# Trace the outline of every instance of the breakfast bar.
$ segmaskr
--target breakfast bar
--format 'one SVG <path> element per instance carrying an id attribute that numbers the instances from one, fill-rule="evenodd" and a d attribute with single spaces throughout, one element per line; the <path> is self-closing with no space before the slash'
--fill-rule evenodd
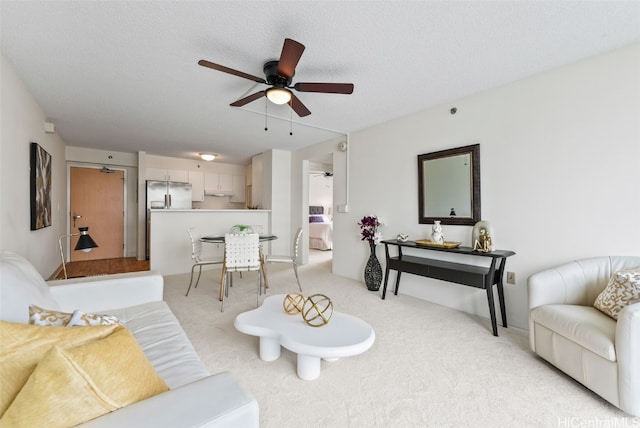
<path id="1" fill-rule="evenodd" d="M 245 210 L 174 209 L 158 209 L 150 212 L 150 268 L 164 275 L 169 275 L 189 272 L 192 266 L 191 253 L 191 243 L 187 231 L 188 227 L 194 227 L 204 236 L 222 236 L 237 224 L 249 225 L 261 230 L 265 234 L 271 234 L 271 210 Z M 224 243 L 208 244 L 205 249 L 207 257 L 221 257 L 224 253 Z M 266 243 L 265 253 L 270 253 L 270 243 Z"/>

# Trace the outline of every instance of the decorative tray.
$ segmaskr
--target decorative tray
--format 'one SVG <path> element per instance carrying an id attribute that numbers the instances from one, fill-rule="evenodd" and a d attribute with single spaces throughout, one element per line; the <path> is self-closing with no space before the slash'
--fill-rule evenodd
<path id="1" fill-rule="evenodd" d="M 430 241 L 432 240 L 425 239 L 421 239 L 423 240 L 416 240 L 415 242 L 417 245 L 433 247 L 450 249 L 459 247 L 462 243 L 460 242 L 445 241 L 444 243 L 437 243 Z"/>

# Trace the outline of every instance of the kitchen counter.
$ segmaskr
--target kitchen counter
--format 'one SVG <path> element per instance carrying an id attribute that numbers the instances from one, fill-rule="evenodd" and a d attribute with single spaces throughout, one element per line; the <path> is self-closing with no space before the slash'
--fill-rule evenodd
<path id="1" fill-rule="evenodd" d="M 188 227 L 195 227 L 203 235 L 223 235 L 231 229 L 236 224 L 259 226 L 263 230 L 255 230 L 261 233 L 272 233 L 271 226 L 271 210 L 225 209 L 151 209 L 150 238 L 150 268 L 164 275 L 187 273 L 191 271 L 192 262 L 191 257 L 191 242 L 187 231 Z M 203 244 L 204 257 L 209 255 L 222 256 L 224 251 L 223 244 Z M 274 244 L 265 242 L 265 253 L 270 253 L 270 245 L 283 244 L 273 240 Z M 285 243 L 287 249 L 290 243 Z"/>

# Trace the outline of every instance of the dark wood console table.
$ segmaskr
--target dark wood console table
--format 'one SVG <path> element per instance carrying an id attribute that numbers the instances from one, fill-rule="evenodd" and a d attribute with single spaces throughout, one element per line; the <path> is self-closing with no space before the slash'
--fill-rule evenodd
<path id="1" fill-rule="evenodd" d="M 503 289 L 503 276 L 507 258 L 515 254 L 513 251 L 497 250 L 485 253 L 476 251 L 469 247 L 445 248 L 419 245 L 412 241 L 403 242 L 395 240 L 386 240 L 381 242 L 385 245 L 386 267 L 382 299 L 385 299 L 390 270 L 396 270 L 397 274 L 394 294 L 397 296 L 401 274 L 405 272 L 426 277 L 457 283 L 486 290 L 493 333 L 494 337 L 498 335 L 493 293 L 493 285 L 497 285 L 498 294 L 503 326 L 507 328 L 507 322 Z M 407 248 L 431 251 L 436 251 L 491 258 L 491 263 L 489 267 L 472 265 L 409 255 L 403 255 L 402 248 Z M 389 246 L 396 246 L 398 250 L 398 256 L 392 258 L 389 253 Z"/>

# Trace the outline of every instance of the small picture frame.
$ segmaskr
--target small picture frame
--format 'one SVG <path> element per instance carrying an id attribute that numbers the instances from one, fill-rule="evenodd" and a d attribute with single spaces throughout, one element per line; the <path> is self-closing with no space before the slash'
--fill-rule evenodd
<path id="1" fill-rule="evenodd" d="M 51 226 L 51 194 L 52 158 L 50 154 L 41 147 L 38 143 L 32 142 L 30 145 L 30 198 L 31 220 L 31 230 L 37 230 L 46 227 Z"/>

